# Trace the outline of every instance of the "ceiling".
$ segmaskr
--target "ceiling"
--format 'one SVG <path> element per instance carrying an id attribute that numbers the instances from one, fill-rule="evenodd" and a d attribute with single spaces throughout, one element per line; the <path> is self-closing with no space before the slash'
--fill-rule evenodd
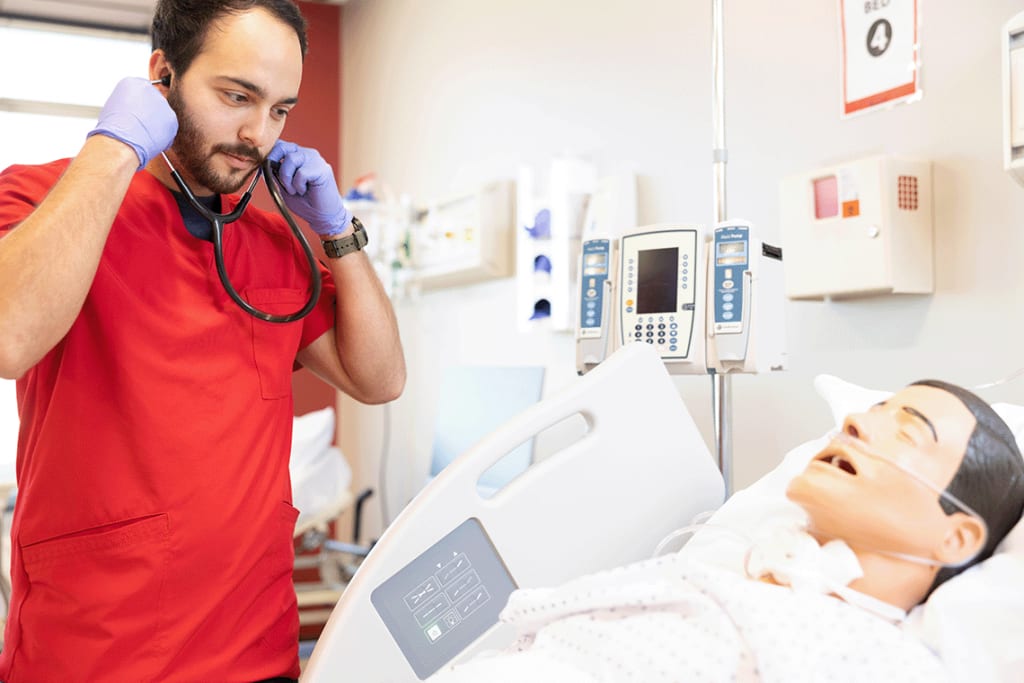
<path id="1" fill-rule="evenodd" d="M 144 33 L 148 31 L 156 0 L 0 0 L 0 16 L 14 16 L 66 23 L 124 29 Z M 313 0 L 326 4 L 344 4 L 347 0 Z"/>
<path id="2" fill-rule="evenodd" d="M 13 15 L 66 23 L 112 27 L 144 32 L 148 30 L 156 0 L 0 0 L 0 15 Z"/>

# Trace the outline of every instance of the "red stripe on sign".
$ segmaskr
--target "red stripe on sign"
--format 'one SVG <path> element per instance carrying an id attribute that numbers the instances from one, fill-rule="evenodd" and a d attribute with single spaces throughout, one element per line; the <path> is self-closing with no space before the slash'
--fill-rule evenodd
<path id="1" fill-rule="evenodd" d="M 911 82 L 852 102 L 849 102 L 844 105 L 844 112 L 848 114 L 895 99 L 913 94 L 915 92 L 916 80 Z"/>

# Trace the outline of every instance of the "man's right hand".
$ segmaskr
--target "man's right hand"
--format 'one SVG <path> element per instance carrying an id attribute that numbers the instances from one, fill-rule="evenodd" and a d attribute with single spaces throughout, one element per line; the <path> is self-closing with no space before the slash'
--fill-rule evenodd
<path id="1" fill-rule="evenodd" d="M 178 129 L 178 121 L 176 115 L 162 94 L 147 79 L 131 77 L 119 81 L 101 111 L 96 127 L 88 133 L 87 138 L 98 133 L 121 141 L 134 149 L 140 160 L 139 170 L 146 166 L 151 158 L 167 149 L 173 141 Z"/>

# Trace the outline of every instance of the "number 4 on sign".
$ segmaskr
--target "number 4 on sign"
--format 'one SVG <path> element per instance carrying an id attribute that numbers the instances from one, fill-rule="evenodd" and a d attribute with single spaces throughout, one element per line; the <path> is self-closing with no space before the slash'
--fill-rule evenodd
<path id="1" fill-rule="evenodd" d="M 867 46 L 869 53 L 874 57 L 878 57 L 885 53 L 891 43 L 892 27 L 890 23 L 884 19 L 878 19 L 871 27 L 868 33 Z"/>

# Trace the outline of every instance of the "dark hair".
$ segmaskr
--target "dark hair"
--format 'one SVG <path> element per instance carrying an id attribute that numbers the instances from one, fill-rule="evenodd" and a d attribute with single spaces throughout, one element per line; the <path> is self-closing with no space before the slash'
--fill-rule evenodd
<path id="1" fill-rule="evenodd" d="M 240 13 L 261 7 L 294 29 L 300 44 L 301 53 L 304 58 L 308 47 L 305 20 L 298 8 L 291 0 L 159 0 L 156 6 L 150 32 L 153 50 L 162 49 L 169 64 L 179 75 L 185 72 L 202 49 L 211 26 L 218 20 L 227 15 Z"/>
<path id="2" fill-rule="evenodd" d="M 991 556 L 996 547 L 1020 519 L 1024 510 L 1024 462 L 1012 431 L 989 404 L 968 390 L 939 380 L 920 380 L 912 385 L 935 387 L 956 397 L 975 417 L 976 425 L 968 441 L 962 462 L 945 491 L 977 512 L 988 526 L 988 538 L 982 551 L 968 564 L 962 567 L 946 567 L 940 570 L 928 593 L 967 568 Z M 947 515 L 957 512 L 959 508 L 940 497 L 940 504 Z"/>

